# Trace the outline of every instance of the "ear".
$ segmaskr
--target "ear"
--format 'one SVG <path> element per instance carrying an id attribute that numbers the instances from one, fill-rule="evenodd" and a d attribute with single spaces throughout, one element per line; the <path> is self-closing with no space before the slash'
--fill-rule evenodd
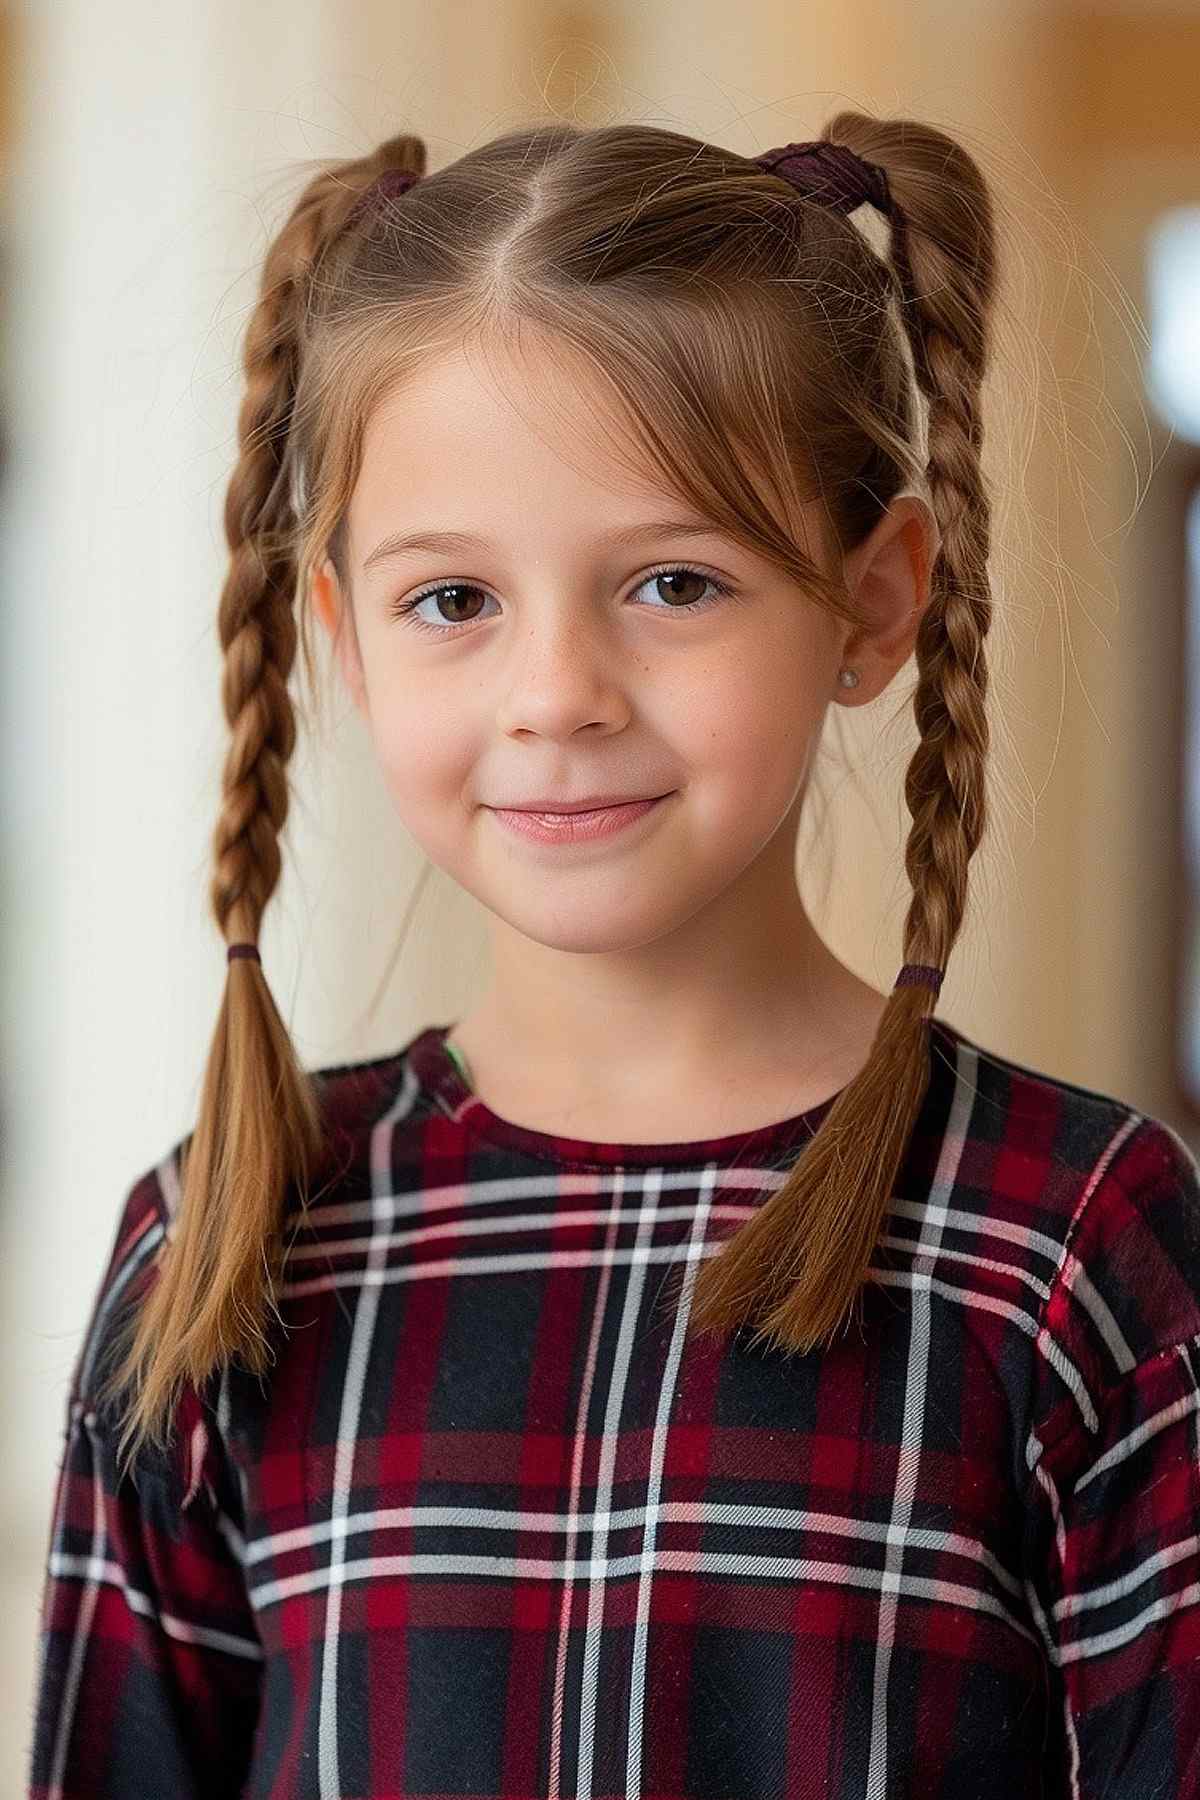
<path id="1" fill-rule="evenodd" d="M 931 508 L 922 497 L 908 493 L 896 498 L 865 540 L 845 558 L 843 568 L 848 588 L 872 620 L 868 626 L 852 626 L 843 644 L 841 666 L 853 666 L 861 676 L 857 688 L 836 690 L 846 705 L 861 705 L 881 693 L 912 652 L 920 622 L 930 598 L 930 573 L 940 547 L 940 537 Z"/>
<path id="2" fill-rule="evenodd" d="M 352 617 L 330 560 L 326 558 L 320 567 L 312 572 L 311 591 L 315 608 L 330 636 L 344 679 L 356 706 L 365 716 L 367 709 L 365 680 Z"/>

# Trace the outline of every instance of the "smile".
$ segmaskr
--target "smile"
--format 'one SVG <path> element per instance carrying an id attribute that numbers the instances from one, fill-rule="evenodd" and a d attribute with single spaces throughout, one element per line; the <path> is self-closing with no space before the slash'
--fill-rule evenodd
<path id="1" fill-rule="evenodd" d="M 615 835 L 660 806 L 669 795 L 583 812 L 568 813 L 536 812 L 489 809 L 504 826 L 515 834 L 540 843 L 561 845 L 593 841 Z"/>

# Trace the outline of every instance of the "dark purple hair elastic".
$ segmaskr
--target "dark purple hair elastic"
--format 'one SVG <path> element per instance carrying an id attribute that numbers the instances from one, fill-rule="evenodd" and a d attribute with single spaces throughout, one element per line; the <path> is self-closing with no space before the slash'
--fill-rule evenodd
<path id="1" fill-rule="evenodd" d="M 848 213 L 864 202 L 891 216 L 895 209 L 885 168 L 862 157 L 847 147 L 824 140 L 814 140 L 788 144 L 765 152 L 752 159 L 767 172 L 779 175 L 806 196 L 836 211 Z"/>
<path id="2" fill-rule="evenodd" d="M 343 229 L 347 229 L 381 198 L 399 196 L 421 178 L 418 171 L 391 167 L 384 170 L 359 196 L 346 219 Z"/>
<path id="3" fill-rule="evenodd" d="M 927 983 L 934 989 L 935 993 L 939 991 L 945 972 L 935 966 L 907 963 L 902 968 L 895 983 L 895 987 Z"/>

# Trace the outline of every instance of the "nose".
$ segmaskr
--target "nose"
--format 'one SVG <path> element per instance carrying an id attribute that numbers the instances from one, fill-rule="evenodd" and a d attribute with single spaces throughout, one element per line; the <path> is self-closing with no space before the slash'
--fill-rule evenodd
<path id="1" fill-rule="evenodd" d="M 608 633 L 560 617 L 529 628 L 515 648 L 511 664 L 505 671 L 504 691 L 497 707 L 499 729 L 509 734 L 525 731 L 548 737 L 569 737 L 585 726 L 605 732 L 621 729 L 631 714 L 628 674 Z"/>

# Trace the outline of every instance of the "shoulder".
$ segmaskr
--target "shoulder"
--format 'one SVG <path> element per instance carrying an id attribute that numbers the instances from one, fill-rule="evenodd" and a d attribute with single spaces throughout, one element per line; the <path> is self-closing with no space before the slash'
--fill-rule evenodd
<path id="1" fill-rule="evenodd" d="M 950 1141 L 961 1145 L 957 1177 L 966 1193 L 977 1192 L 986 1208 L 1023 1232 L 1022 1266 L 1037 1302 L 1024 1321 L 1038 1355 L 1041 1415 L 1067 1426 L 1094 1427 L 1099 1407 L 1136 1373 L 1158 1362 L 1169 1369 L 1200 1342 L 1200 1170 L 1193 1152 L 1172 1125 L 1111 1094 L 1063 1079 L 986 1050 L 947 1022 L 938 1020 L 934 1032 L 935 1073 Z"/>
<path id="2" fill-rule="evenodd" d="M 108 1396 L 103 1385 L 124 1352 L 135 1312 L 158 1276 L 161 1249 L 170 1236 L 180 1200 L 183 1158 L 192 1137 L 190 1132 L 176 1140 L 154 1164 L 135 1175 L 115 1208 L 107 1252 L 94 1285 L 85 1326 L 71 1369 L 66 1406 L 66 1431 L 87 1430 L 106 1455 L 118 1429 L 121 1402 Z M 310 1205 L 345 1197 L 347 1184 L 369 1171 L 373 1127 L 391 1106 L 398 1113 L 419 1112 L 426 1098 L 408 1069 L 409 1044 L 387 1055 L 321 1066 L 307 1071 L 316 1088 L 326 1129 L 327 1168 L 323 1169 Z M 139 1457 L 139 1473 L 165 1474 L 178 1486 L 182 1504 L 188 1505 L 201 1488 L 215 1481 L 220 1381 L 216 1376 L 200 1390 L 188 1383 L 181 1389 L 172 1419 L 167 1462 L 149 1445 Z M 283 1222 L 299 1201 L 291 1187 L 280 1205 Z"/>
<path id="3" fill-rule="evenodd" d="M 1106 1395 L 1147 1365 L 1200 1345 L 1200 1173 L 1191 1150 L 1165 1120 L 1131 1111 L 1109 1140 L 1076 1197 L 1057 1270 L 1042 1310 L 1039 1347 L 1065 1388 Z"/>
<path id="4" fill-rule="evenodd" d="M 66 1434 L 87 1433 L 107 1487 L 115 1495 L 121 1486 L 116 1451 L 124 1404 L 103 1389 L 104 1380 L 112 1373 L 127 1342 L 134 1312 L 157 1276 L 160 1249 L 169 1235 L 172 1201 L 178 1191 L 179 1145 L 173 1146 L 160 1161 L 134 1178 L 117 1209 L 108 1253 L 94 1287 L 87 1320 L 71 1372 L 66 1407 Z M 202 1490 L 211 1494 L 221 1480 L 216 1470 L 211 1399 L 188 1382 L 177 1395 L 166 1450 L 147 1443 L 140 1449 L 133 1475 L 133 1487 L 166 1485 L 164 1491 L 180 1510 L 191 1505 Z"/>
<path id="5" fill-rule="evenodd" d="M 1137 1191 L 1145 1207 L 1156 1208 L 1169 1193 L 1186 1202 L 1198 1176 L 1193 1154 L 1170 1124 L 1105 1091 L 1073 1082 L 985 1048 L 947 1020 L 933 1020 L 931 1090 L 937 1103 L 936 1120 L 961 1146 L 959 1179 L 1036 1201 L 1050 1230 L 1058 1220 L 1064 1253 L 1120 1194 Z M 1178 1246 L 1186 1250 L 1192 1239 L 1186 1227 Z"/>
<path id="6" fill-rule="evenodd" d="M 106 1258 L 93 1292 L 89 1316 L 70 1376 L 69 1398 L 75 1409 L 95 1407 L 99 1381 L 108 1372 L 115 1342 L 115 1328 L 124 1314 L 133 1307 L 154 1279 L 158 1252 L 169 1230 L 169 1195 L 177 1191 L 178 1145 L 169 1149 L 162 1161 L 136 1176 L 117 1207 Z"/>
<path id="7" fill-rule="evenodd" d="M 155 1163 L 135 1176 L 116 1209 L 109 1249 L 92 1302 L 89 1320 L 71 1375 L 71 1398 L 90 1400 L 111 1348 L 112 1326 L 128 1305 L 136 1302 L 155 1279 L 159 1250 L 171 1233 L 180 1198 L 183 1158 L 191 1140 L 190 1132 L 176 1140 Z M 307 1072 L 317 1090 L 335 1176 L 369 1157 L 372 1130 L 390 1107 L 404 1116 L 418 1114 L 429 1103 L 408 1067 L 409 1044 L 380 1057 L 320 1066 Z"/>
<path id="8" fill-rule="evenodd" d="M 980 1145 L 992 1144 L 1036 1161 L 1039 1155 L 1063 1170 L 1086 1174 L 1093 1172 L 1098 1158 L 1148 1118 L 1141 1111 L 1115 1095 L 1070 1080 L 987 1048 L 945 1018 L 932 1019 L 931 1054 L 934 1081 L 957 1111 L 958 1121 Z"/>

